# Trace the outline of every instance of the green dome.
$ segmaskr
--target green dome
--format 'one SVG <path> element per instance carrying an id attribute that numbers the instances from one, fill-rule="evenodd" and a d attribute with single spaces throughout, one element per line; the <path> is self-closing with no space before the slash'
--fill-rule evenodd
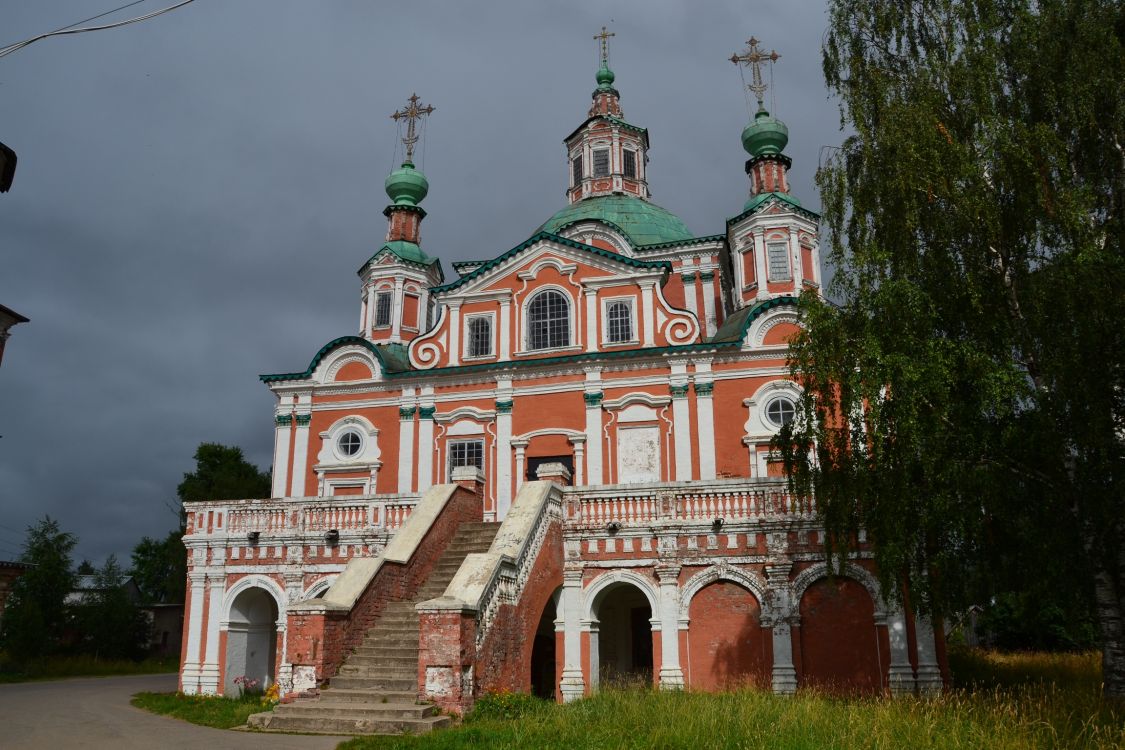
<path id="1" fill-rule="evenodd" d="M 428 193 L 428 179 L 408 161 L 403 163 L 399 169 L 392 171 L 385 181 L 385 189 L 387 194 L 396 205 L 416 205 L 422 201 Z"/>
<path id="2" fill-rule="evenodd" d="M 744 129 L 741 138 L 744 149 L 753 157 L 782 153 L 788 141 L 788 130 L 786 125 L 781 121 L 773 117 L 764 109 L 760 109 L 756 115 L 755 120 Z"/>
<path id="3" fill-rule="evenodd" d="M 555 233 L 575 222 L 593 220 L 608 223 L 624 232 L 631 243 L 636 246 L 679 241 L 690 239 L 695 236 L 679 218 L 659 206 L 632 196 L 616 194 L 588 198 L 572 204 L 559 211 L 537 230 Z"/>
<path id="4" fill-rule="evenodd" d="M 604 60 L 596 74 L 596 80 L 599 85 L 599 88 L 610 88 L 615 79 L 615 75 L 608 67 Z"/>

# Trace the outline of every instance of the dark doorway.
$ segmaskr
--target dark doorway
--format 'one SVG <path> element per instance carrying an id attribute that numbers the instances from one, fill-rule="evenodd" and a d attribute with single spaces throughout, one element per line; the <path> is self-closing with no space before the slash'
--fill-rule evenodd
<path id="1" fill-rule="evenodd" d="M 600 597 L 596 610 L 598 622 L 598 652 L 599 684 L 603 686 L 628 687 L 648 687 L 652 685 L 653 673 L 653 641 L 651 625 L 652 612 L 647 597 L 637 588 L 629 584 L 620 584 L 607 589 Z"/>
<path id="2" fill-rule="evenodd" d="M 531 689 L 534 696 L 555 701 L 557 684 L 556 665 L 556 636 L 555 627 L 556 611 L 555 596 L 552 596 L 548 601 L 541 616 L 532 647 L 531 662 Z"/>
<path id="3" fill-rule="evenodd" d="M 561 463 L 566 467 L 571 476 L 567 483 L 569 485 L 573 485 L 574 469 L 574 460 L 573 455 L 563 455 L 559 456 L 551 456 L 527 457 L 527 466 L 526 479 L 529 481 L 538 481 L 538 470 L 541 465 L 549 463 Z"/>

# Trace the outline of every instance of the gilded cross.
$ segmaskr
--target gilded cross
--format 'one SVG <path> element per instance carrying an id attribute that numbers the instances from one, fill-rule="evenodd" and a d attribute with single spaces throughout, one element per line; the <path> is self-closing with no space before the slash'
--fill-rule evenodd
<path id="1" fill-rule="evenodd" d="M 434 107 L 429 105 L 419 106 L 419 97 L 413 92 L 408 101 L 408 105 L 403 109 L 397 111 L 390 116 L 397 122 L 402 119 L 407 119 L 407 134 L 402 140 L 406 147 L 406 162 L 413 162 L 413 149 L 419 138 L 416 133 L 415 125 L 418 120 L 434 111 Z"/>
<path id="2" fill-rule="evenodd" d="M 752 73 L 752 83 L 746 87 L 755 94 L 759 109 L 764 109 L 763 100 L 767 85 L 763 82 L 761 74 L 761 65 L 762 61 L 768 61 L 772 64 L 781 57 L 777 52 L 772 50 L 768 53 L 763 52 L 758 46 L 759 42 L 756 38 L 752 37 L 749 41 L 747 50 L 742 54 L 735 54 L 729 59 L 736 65 L 741 64 L 750 65 Z"/>
<path id="3" fill-rule="evenodd" d="M 607 32 L 607 27 L 603 26 L 600 33 L 594 36 L 593 39 L 600 40 L 601 48 L 601 59 L 603 63 L 606 63 L 608 59 L 608 39 L 615 36 L 615 33 L 611 32 Z"/>

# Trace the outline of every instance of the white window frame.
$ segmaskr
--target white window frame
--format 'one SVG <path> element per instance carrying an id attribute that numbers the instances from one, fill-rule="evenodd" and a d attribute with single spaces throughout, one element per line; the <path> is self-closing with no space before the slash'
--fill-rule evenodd
<path id="1" fill-rule="evenodd" d="M 631 148 L 622 148 L 622 176 L 628 179 L 639 179 L 638 151 Z M 627 172 L 628 155 L 632 155 L 633 161 L 633 174 L 629 175 Z"/>
<path id="2" fill-rule="evenodd" d="M 796 400 L 787 392 L 780 392 L 769 396 L 763 408 L 762 414 L 764 421 L 774 429 L 779 430 L 784 426 L 784 423 L 779 423 L 773 420 L 770 414 L 770 408 L 776 403 L 783 401 L 788 402 L 791 406 L 793 410 L 793 416 L 790 421 L 796 416 L 797 404 Z"/>
<path id="3" fill-rule="evenodd" d="M 592 178 L 599 178 L 610 177 L 613 173 L 613 158 L 612 149 L 609 144 L 603 146 L 597 145 L 593 146 L 591 155 L 592 169 Z M 606 170 L 604 174 L 599 174 L 597 167 L 597 155 L 603 151 L 606 156 Z"/>
<path id="4" fill-rule="evenodd" d="M 394 292 L 390 289 L 377 289 L 374 298 L 374 309 L 372 313 L 372 327 L 379 329 L 387 329 L 392 327 L 394 314 L 393 307 L 393 303 Z M 379 322 L 380 299 L 387 298 L 387 320 L 384 324 Z"/>
<path id="5" fill-rule="evenodd" d="M 639 334 L 635 298 L 631 296 L 608 297 L 602 300 L 602 342 L 604 346 L 618 346 L 635 345 L 639 343 Z M 629 340 L 623 341 L 610 341 L 609 310 L 612 305 L 622 303 L 629 307 L 631 328 L 631 336 Z"/>
<path id="6" fill-rule="evenodd" d="M 361 430 L 355 426 L 347 426 L 335 434 L 332 439 L 332 448 L 334 456 L 341 462 L 350 462 L 354 461 L 363 454 L 365 446 L 365 438 Z M 358 438 L 358 444 L 355 451 L 350 454 L 341 449 L 341 442 L 344 436 L 352 435 Z"/>
<path id="7" fill-rule="evenodd" d="M 446 443 L 446 476 L 448 481 L 452 481 L 452 474 L 455 467 L 453 462 L 454 454 L 454 447 L 460 445 L 478 444 L 480 448 L 481 463 L 478 469 L 484 474 L 486 463 L 485 441 L 483 437 L 471 437 L 467 438 L 448 439 Z M 466 466 L 471 464 L 458 464 L 458 466 Z"/>
<path id="8" fill-rule="evenodd" d="M 496 355 L 497 332 L 495 314 L 491 312 L 485 313 L 474 313 L 465 315 L 463 325 L 463 331 L 462 335 L 463 347 L 462 360 L 474 360 L 495 359 Z M 471 322 L 486 318 L 489 322 L 489 351 L 485 354 L 471 354 L 472 337 Z"/>
<path id="9" fill-rule="evenodd" d="M 766 240 L 765 244 L 766 254 L 767 277 L 769 282 L 777 282 L 792 281 L 792 269 L 790 259 L 789 244 L 788 240 Z M 774 256 L 774 251 L 779 249 L 782 251 L 780 256 L 784 258 L 785 264 L 785 268 L 784 275 L 775 275 L 773 260 Z"/>
<path id="10" fill-rule="evenodd" d="M 576 348 L 576 312 L 577 306 L 573 297 L 566 289 L 555 285 L 547 285 L 538 289 L 525 300 L 521 307 L 522 353 L 540 354 L 546 352 L 570 350 Z M 553 291 L 561 295 L 566 300 L 568 307 L 568 342 L 560 346 L 537 348 L 531 348 L 530 310 L 531 304 L 540 296 L 549 291 Z"/>

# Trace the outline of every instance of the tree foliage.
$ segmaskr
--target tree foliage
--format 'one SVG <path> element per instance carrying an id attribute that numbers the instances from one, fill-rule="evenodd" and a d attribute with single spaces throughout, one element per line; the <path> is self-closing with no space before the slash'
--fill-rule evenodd
<path id="1" fill-rule="evenodd" d="M 183 531 L 176 530 L 170 532 L 162 541 L 146 536 L 135 546 L 131 554 L 132 564 L 132 574 L 144 600 L 149 603 L 184 603 L 186 580 L 186 551 L 182 541 Z"/>
<path id="2" fill-rule="evenodd" d="M 861 525 L 874 540 L 884 587 L 893 596 L 908 581 L 912 605 L 941 615 L 1000 590 L 1024 590 L 1031 579 L 1083 589 L 1096 605 L 1108 695 L 1125 695 L 1125 510 L 1125 259 L 1122 252 L 1125 189 L 1125 6 L 1106 0 L 834 0 L 823 50 L 825 79 L 840 101 L 843 127 L 853 134 L 818 174 L 827 226 L 834 306 L 809 293 L 801 300 L 807 327 L 791 346 L 791 368 L 806 388 L 798 417 L 777 440 L 799 490 L 815 491 L 838 561 Z"/>
<path id="3" fill-rule="evenodd" d="M 245 460 L 241 448 L 229 447 L 214 443 L 201 443 L 195 453 L 196 469 L 193 473 L 185 473 L 183 480 L 178 486 L 177 493 L 182 502 L 268 497 L 271 489 L 269 472 L 262 472 Z"/>
<path id="4" fill-rule="evenodd" d="M 65 599 L 74 587 L 71 554 L 78 540 L 73 534 L 62 531 L 58 521 L 47 516 L 27 530 L 27 538 L 19 561 L 30 566 L 14 583 L 1 621 L 0 643 L 10 659 L 18 663 L 48 655 L 58 650 L 65 625 Z"/>
<path id="5" fill-rule="evenodd" d="M 142 657 L 148 646 L 149 625 L 144 613 L 130 596 L 129 590 L 125 586 L 127 582 L 126 572 L 117 561 L 116 556 L 111 554 L 103 565 L 94 575 L 94 587 L 87 599 L 73 606 L 72 618 L 80 641 L 75 645 L 80 650 L 100 658 L 121 659 L 129 658 L 138 659 Z"/>

